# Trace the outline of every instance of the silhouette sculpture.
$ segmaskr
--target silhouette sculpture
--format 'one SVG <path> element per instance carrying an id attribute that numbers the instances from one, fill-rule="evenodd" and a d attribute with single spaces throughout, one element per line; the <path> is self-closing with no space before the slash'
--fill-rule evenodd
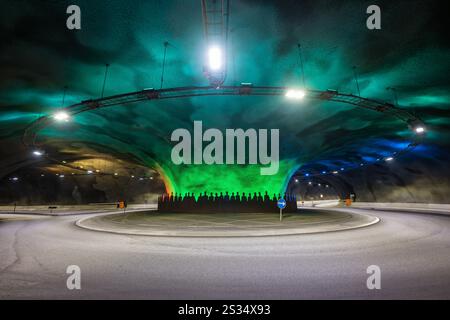
<path id="1" fill-rule="evenodd" d="M 279 212 L 277 205 L 278 198 L 281 198 L 281 194 L 275 195 L 271 198 L 267 191 L 262 196 L 260 192 L 251 194 L 242 193 L 242 195 L 238 192 L 230 194 L 226 191 L 224 196 L 222 192 L 213 194 L 212 192 L 208 195 L 207 190 L 196 198 L 194 193 L 185 193 L 184 196 L 178 193 L 164 194 L 158 197 L 158 211 L 163 212 L 194 213 L 205 213 L 203 212 L 213 213 L 217 212 L 222 213 L 228 212 L 233 213 L 268 212 Z M 282 211 L 291 213 L 297 211 L 297 200 L 294 194 L 283 194 L 286 201 L 286 208 Z"/>

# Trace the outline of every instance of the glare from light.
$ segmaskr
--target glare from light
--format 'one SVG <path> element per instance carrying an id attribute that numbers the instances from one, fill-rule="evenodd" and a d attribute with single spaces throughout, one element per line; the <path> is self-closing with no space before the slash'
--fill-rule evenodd
<path id="1" fill-rule="evenodd" d="M 322 171 L 322 174 L 326 174 L 326 171 Z"/>
<path id="2" fill-rule="evenodd" d="M 88 174 L 92 174 L 94 172 L 92 170 L 88 170 L 87 173 Z"/>
<path id="3" fill-rule="evenodd" d="M 297 184 L 299 180 L 297 179 L 295 179 L 295 181 Z"/>
<path id="4" fill-rule="evenodd" d="M 33 151 L 33 155 L 38 156 L 42 156 L 43 154 L 43 152 L 38 150 L 34 150 L 36 151 Z"/>
<path id="5" fill-rule="evenodd" d="M 389 157 L 384 160 L 388 161 L 391 161 L 395 158 L 391 157 Z"/>
<path id="6" fill-rule="evenodd" d="M 288 89 L 285 94 L 286 97 L 290 99 L 300 100 L 304 98 L 306 94 L 307 93 L 303 90 L 299 89 Z"/>
<path id="7" fill-rule="evenodd" d="M 323 198 L 323 194 L 320 194 L 320 198 Z"/>
<path id="8" fill-rule="evenodd" d="M 338 171 L 334 171 L 331 173 L 335 174 L 338 174 Z"/>
<path id="9" fill-rule="evenodd" d="M 66 176 L 63 175 L 59 175 L 59 178 L 64 178 Z"/>
<path id="10" fill-rule="evenodd" d="M 58 121 L 67 121 L 65 122 L 69 121 L 70 116 L 68 115 L 69 114 L 63 111 L 59 111 L 61 112 L 57 112 L 54 116 L 54 119 Z"/>
<path id="11" fill-rule="evenodd" d="M 14 177 L 13 176 L 12 181 L 17 181 L 20 179 L 18 177 Z"/>
<path id="12" fill-rule="evenodd" d="M 311 180 L 309 183 L 308 181 L 308 185 L 312 185 L 312 184 Z"/>
<path id="13" fill-rule="evenodd" d="M 416 126 L 415 131 L 416 133 L 420 134 L 425 132 L 425 128 L 421 126 L 417 127 Z"/>
<path id="14" fill-rule="evenodd" d="M 114 173 L 114 176 L 118 176 L 118 173 Z"/>
<path id="15" fill-rule="evenodd" d="M 217 71 L 221 69 L 223 64 L 223 57 L 221 48 L 217 46 L 213 46 L 208 49 L 208 64 L 210 69 L 214 71 Z"/>

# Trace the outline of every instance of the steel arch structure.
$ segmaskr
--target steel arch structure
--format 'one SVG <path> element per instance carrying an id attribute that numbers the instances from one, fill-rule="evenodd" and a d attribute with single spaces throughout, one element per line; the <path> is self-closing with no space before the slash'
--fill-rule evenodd
<path id="1" fill-rule="evenodd" d="M 103 108 L 129 104 L 142 101 L 151 100 L 180 99 L 181 98 L 205 96 L 284 96 L 289 88 L 281 86 L 255 86 L 243 83 L 239 86 L 222 86 L 218 88 L 211 86 L 196 86 L 180 87 L 161 89 L 146 89 L 139 91 L 115 95 L 96 99 L 86 100 L 59 110 L 66 112 L 71 116 L 88 111 Z M 335 90 L 305 90 L 305 99 L 309 99 L 336 102 L 354 106 L 382 113 L 388 116 L 396 117 L 410 126 L 417 124 L 422 124 L 422 120 L 406 110 L 398 107 L 386 102 L 360 97 L 352 94 L 340 93 Z M 27 146 L 33 146 L 38 132 L 56 120 L 51 116 L 47 115 L 39 118 L 26 127 L 23 136 L 23 143 Z"/>

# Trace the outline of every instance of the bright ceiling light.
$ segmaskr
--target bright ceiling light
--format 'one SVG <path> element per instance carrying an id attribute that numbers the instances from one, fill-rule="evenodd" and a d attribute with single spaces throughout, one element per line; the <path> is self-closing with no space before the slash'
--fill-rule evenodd
<path id="1" fill-rule="evenodd" d="M 388 161 L 391 161 L 395 158 L 391 157 L 389 157 L 384 160 Z"/>
<path id="2" fill-rule="evenodd" d="M 34 152 L 33 150 L 33 155 L 38 156 L 42 156 L 43 154 L 43 152 L 39 150 L 35 150 Z"/>
<path id="3" fill-rule="evenodd" d="M 419 134 L 423 133 L 425 132 L 425 128 L 421 126 L 419 126 L 415 128 L 415 132 Z"/>
<path id="4" fill-rule="evenodd" d="M 300 100 L 304 98 L 306 94 L 307 93 L 303 90 L 299 89 L 288 89 L 285 94 L 286 97 L 290 99 Z"/>
<path id="5" fill-rule="evenodd" d="M 222 69 L 223 63 L 223 56 L 221 48 L 217 46 L 213 46 L 208 49 L 208 64 L 210 69 L 214 71 L 218 71 L 218 70 Z"/>
<path id="6" fill-rule="evenodd" d="M 92 170 L 88 170 L 87 173 L 88 174 L 92 174 L 94 172 Z"/>
<path id="7" fill-rule="evenodd" d="M 69 121 L 70 116 L 69 115 L 69 114 L 63 111 L 59 111 L 61 112 L 58 112 L 54 115 L 54 119 L 58 121 L 67 121 L 65 122 Z"/>

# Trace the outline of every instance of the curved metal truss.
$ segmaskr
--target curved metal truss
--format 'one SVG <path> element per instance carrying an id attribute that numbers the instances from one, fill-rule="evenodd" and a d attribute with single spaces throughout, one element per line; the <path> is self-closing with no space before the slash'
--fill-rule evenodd
<path id="1" fill-rule="evenodd" d="M 103 98 L 87 100 L 67 107 L 59 110 L 67 113 L 71 116 L 84 112 L 96 109 L 129 104 L 142 101 L 151 100 L 177 99 L 189 97 L 208 96 L 284 96 L 289 89 L 288 87 L 272 86 L 254 86 L 249 83 L 243 83 L 239 86 L 223 86 L 218 88 L 211 86 L 203 86 L 181 87 L 162 89 L 146 89 L 139 91 L 115 95 Z M 371 110 L 385 114 L 387 116 L 395 117 L 406 123 L 411 129 L 417 126 L 423 125 L 422 120 L 409 112 L 390 103 L 365 98 L 349 94 L 340 93 L 335 90 L 305 90 L 305 99 L 309 99 L 336 102 Z M 26 146 L 31 147 L 35 146 L 36 137 L 39 131 L 56 121 L 52 116 L 43 116 L 32 123 L 26 128 L 23 137 L 23 142 Z M 403 153 L 408 151 L 418 145 L 420 137 L 415 135 L 412 143 L 409 144 L 407 148 L 398 153 Z M 312 176 L 320 173 L 311 173 Z"/>

